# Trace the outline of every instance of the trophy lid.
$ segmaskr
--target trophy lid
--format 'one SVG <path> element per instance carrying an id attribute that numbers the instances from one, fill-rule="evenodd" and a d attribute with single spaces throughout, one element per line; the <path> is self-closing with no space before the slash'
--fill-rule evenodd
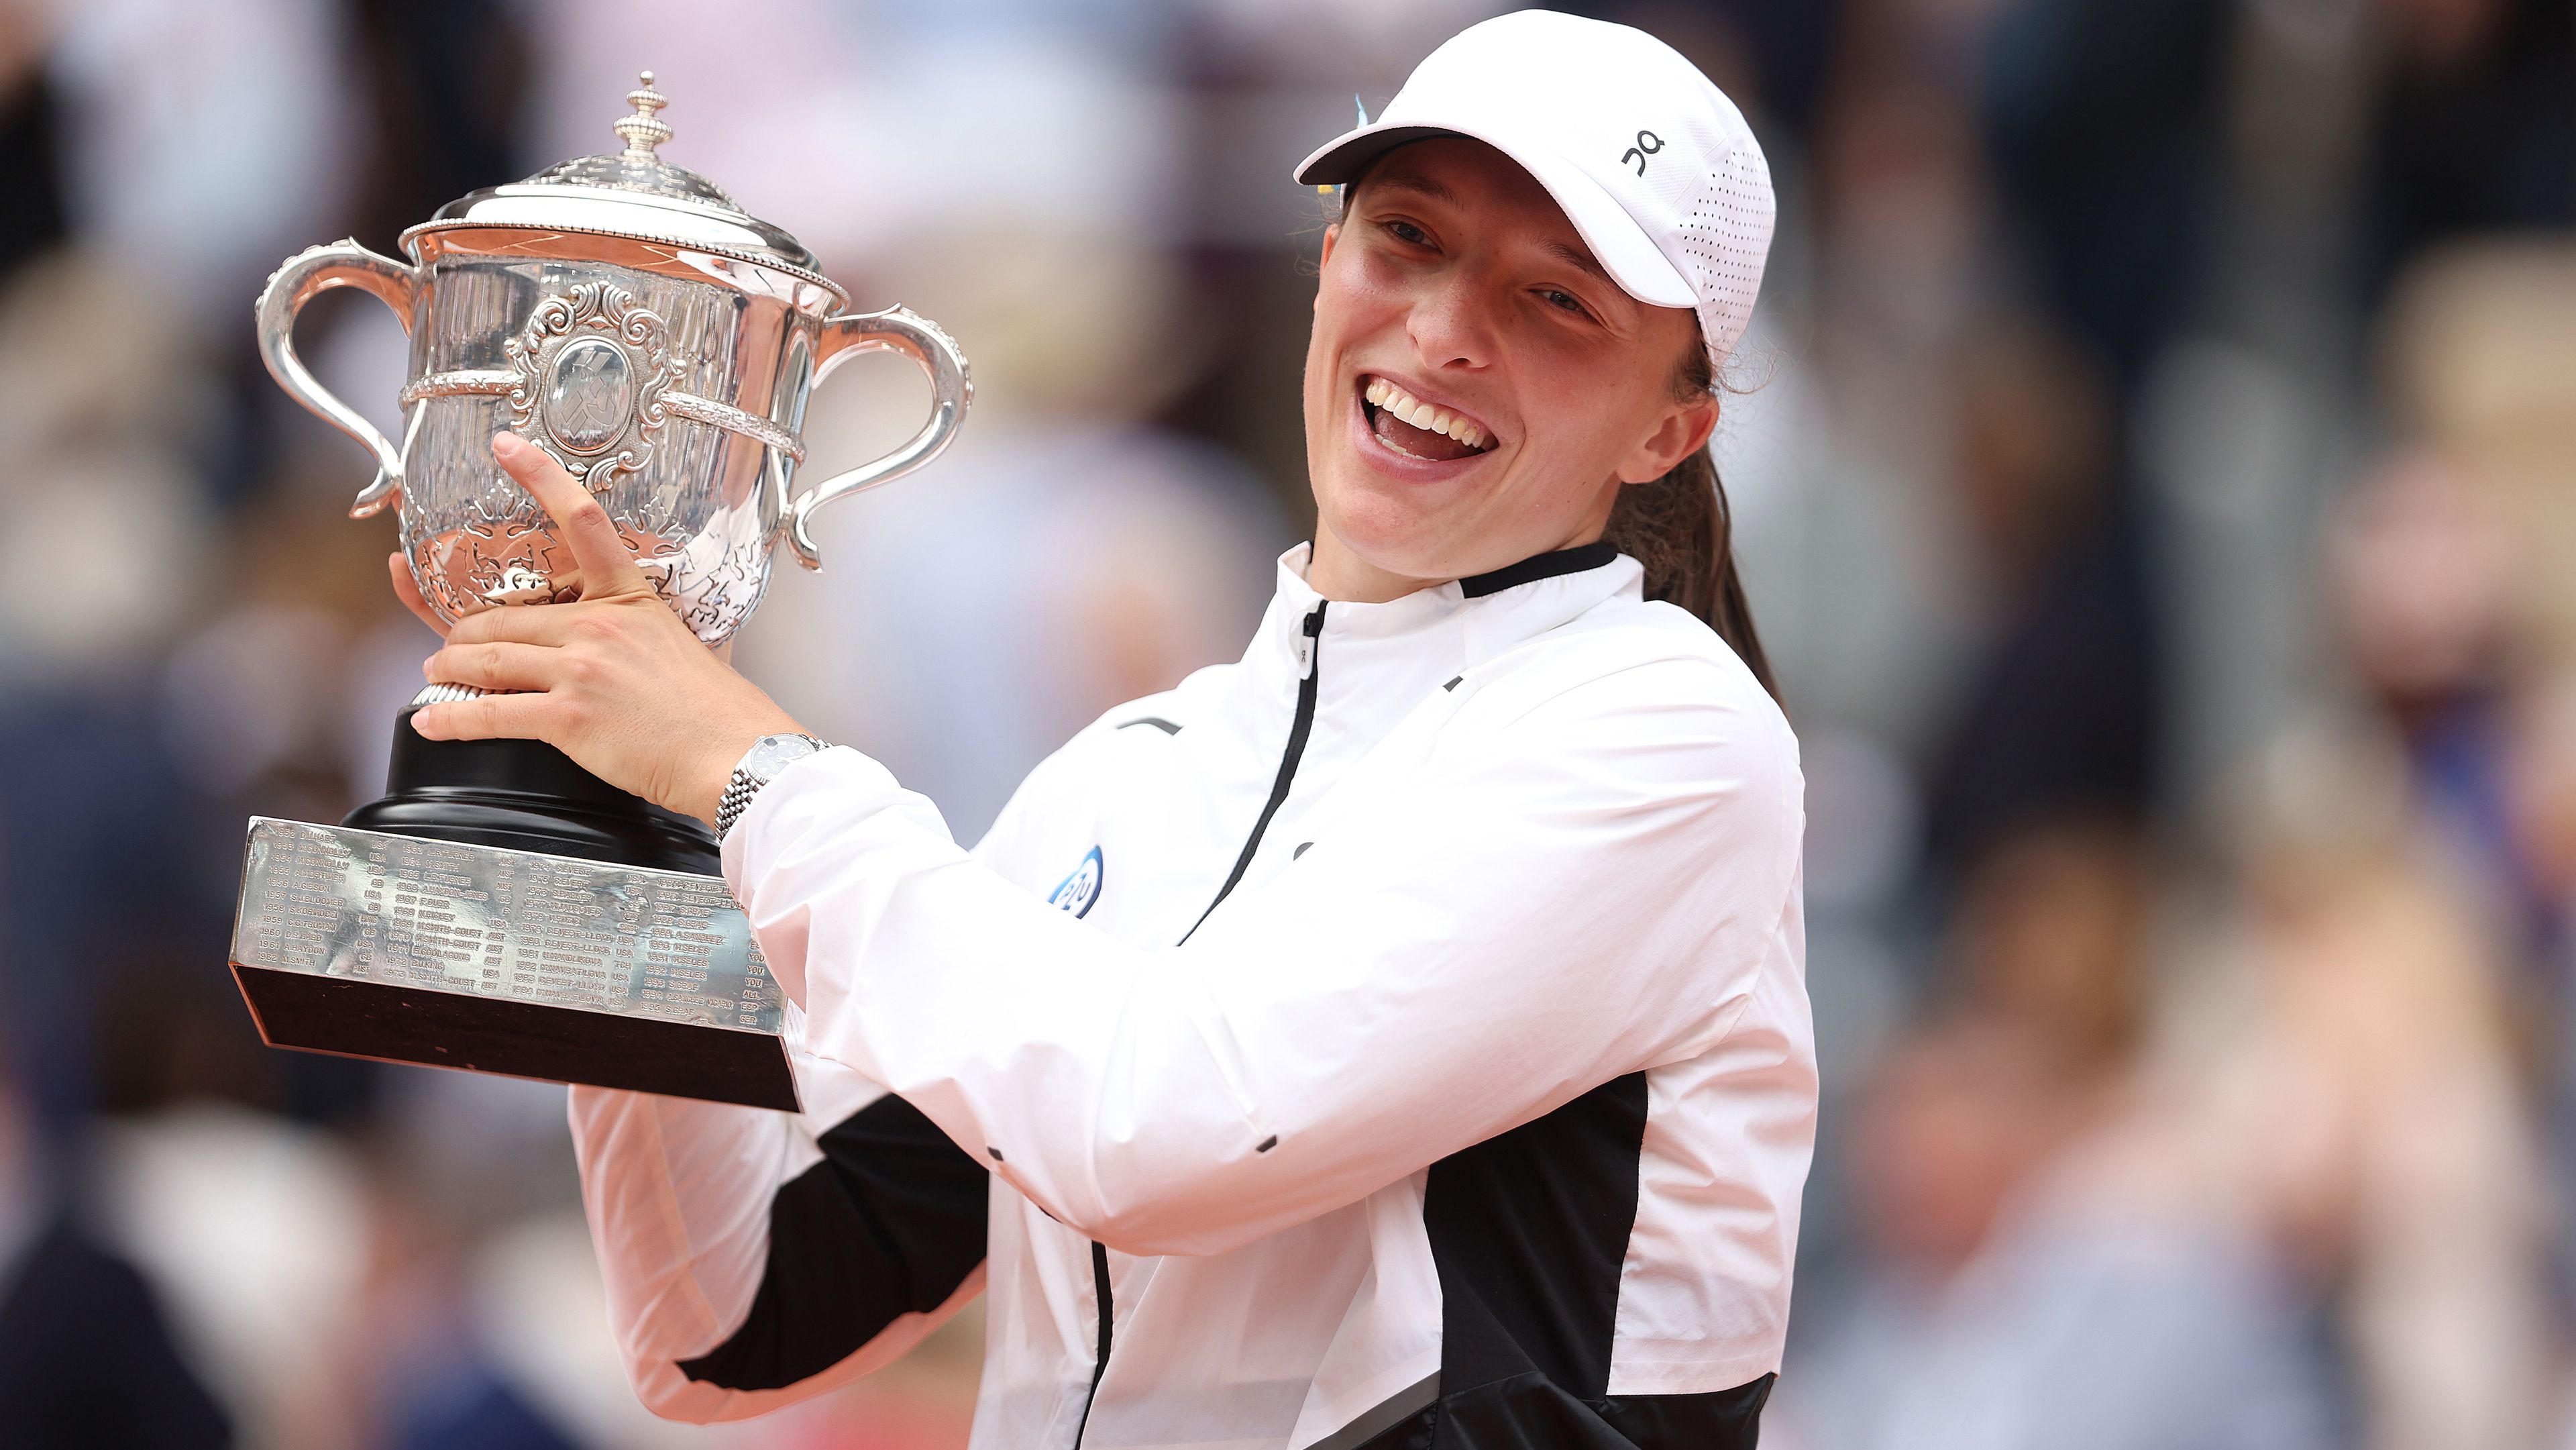
<path id="1" fill-rule="evenodd" d="M 441 208 L 430 221 L 406 234 L 461 225 L 525 227 L 626 236 L 698 247 L 781 266 L 820 279 L 814 255 L 786 231 L 746 214 L 725 192 L 699 174 L 660 158 L 655 149 L 674 132 L 656 113 L 668 104 L 648 71 L 641 72 L 641 88 L 626 96 L 634 111 L 613 123 L 626 145 L 622 151 L 575 158 L 548 167 L 518 183 L 477 190 Z"/>

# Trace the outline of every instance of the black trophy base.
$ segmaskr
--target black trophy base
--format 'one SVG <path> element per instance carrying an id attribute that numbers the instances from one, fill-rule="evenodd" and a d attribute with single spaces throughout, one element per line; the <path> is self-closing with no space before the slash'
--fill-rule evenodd
<path id="1" fill-rule="evenodd" d="M 648 803 L 592 775 L 550 744 L 525 740 L 433 741 L 418 735 L 411 723 L 417 707 L 407 707 L 398 714 L 385 796 L 352 812 L 341 823 L 348 827 L 712 876 L 721 874 L 720 847 L 704 823 Z"/>
<path id="2" fill-rule="evenodd" d="M 236 979 L 266 1043 L 287 1049 L 642 1091 L 795 1111 L 799 1102 L 784 1046 L 777 1036 L 569 1007 L 234 964 Z M 710 876 L 721 874 L 718 844 L 704 825 L 616 789 L 542 741 L 431 741 L 411 729 L 412 707 L 397 718 L 386 796 L 351 812 L 341 824 L 349 828 Z"/>
<path id="3" fill-rule="evenodd" d="M 234 964 L 234 973 L 265 1043 L 293 1050 L 631 1090 L 795 1112 L 800 1105 L 781 1041 L 766 1034 Z"/>

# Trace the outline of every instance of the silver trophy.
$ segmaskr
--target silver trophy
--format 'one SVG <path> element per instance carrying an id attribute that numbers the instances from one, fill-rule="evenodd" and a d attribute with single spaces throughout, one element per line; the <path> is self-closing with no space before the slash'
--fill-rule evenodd
<path id="1" fill-rule="evenodd" d="M 624 150 L 560 163 L 521 182 L 471 193 L 402 235 L 408 265 L 345 241 L 301 252 L 270 278 L 256 305 L 261 354 L 282 389 L 373 453 L 378 473 L 352 504 L 353 518 L 398 507 L 400 544 L 424 596 L 443 618 L 574 597 L 573 561 L 537 502 L 497 468 L 488 443 L 504 427 L 544 449 L 597 496 L 663 597 L 708 646 L 729 640 L 759 602 L 781 537 L 808 568 L 820 566 L 810 519 L 823 505 L 921 468 L 947 446 L 972 398 L 967 362 L 944 331 L 902 308 L 857 314 L 803 246 L 654 150 L 672 135 L 649 71 L 616 125 Z M 428 742 L 408 727 L 411 710 L 475 690 L 433 684 L 399 722 L 387 793 L 334 827 L 254 818 L 231 954 L 234 974 L 265 1039 L 276 1046 L 794 1108 L 779 995 L 718 872 L 717 846 L 704 826 L 618 791 L 538 741 Z M 931 376 L 931 417 L 895 452 L 794 493 L 809 391 L 846 357 L 900 351 Z M 399 446 L 318 385 L 294 353 L 291 326 L 307 299 L 342 285 L 365 289 L 395 309 L 412 343 Z"/>

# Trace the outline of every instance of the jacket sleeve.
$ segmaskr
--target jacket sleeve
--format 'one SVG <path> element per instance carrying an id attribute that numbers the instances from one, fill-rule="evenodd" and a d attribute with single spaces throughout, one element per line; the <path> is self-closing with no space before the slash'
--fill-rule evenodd
<path id="1" fill-rule="evenodd" d="M 1307 823 L 1314 849 L 1230 898 L 1179 948 L 1133 949 L 1033 898 L 955 847 L 932 806 L 859 752 L 835 749 L 794 765 L 762 793 L 725 845 L 725 870 L 783 987 L 807 1012 L 809 1048 L 891 1087 L 1048 1214 L 1112 1247 L 1137 1254 L 1215 1253 L 1339 1207 L 1627 1072 L 1707 1051 L 1740 1013 L 1791 908 L 1802 819 L 1793 740 L 1766 698 L 1747 701 L 1712 661 L 1681 657 L 1632 666 L 1451 736 L 1426 762 Z"/>
<path id="2" fill-rule="evenodd" d="M 798 1053 L 794 1065 L 808 1110 L 794 1114 L 585 1086 L 570 1089 L 570 1118 L 587 1216 L 606 1285 L 611 1324 L 639 1398 L 662 1417 L 700 1422 L 741 1419 L 843 1384 L 898 1357 L 980 1291 L 991 1177 L 909 1105 L 841 1066 Z"/>
<path id="3" fill-rule="evenodd" d="M 800 1050 L 790 1054 L 805 1112 L 794 1114 L 585 1086 L 570 1089 L 569 1114 L 588 1220 L 609 1300 L 611 1324 L 637 1394 L 657 1415 L 702 1423 L 746 1418 L 835 1387 L 897 1359 L 976 1294 L 982 1286 L 992 1184 L 990 1173 L 912 1106 L 846 1066 Z M 1030 805 L 1025 786 L 977 850 L 1007 855 Z"/>

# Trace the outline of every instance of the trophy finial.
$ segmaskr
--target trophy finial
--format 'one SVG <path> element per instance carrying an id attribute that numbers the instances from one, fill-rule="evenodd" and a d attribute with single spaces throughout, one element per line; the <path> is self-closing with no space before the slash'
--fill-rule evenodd
<path id="1" fill-rule="evenodd" d="M 634 108 L 634 114 L 619 118 L 613 129 L 627 142 L 625 155 L 630 158 L 648 160 L 655 159 L 655 147 L 672 137 L 673 131 L 668 124 L 659 120 L 655 113 L 667 105 L 667 98 L 653 88 L 653 72 L 646 70 L 640 72 L 641 88 L 628 94 L 626 98 Z"/>

